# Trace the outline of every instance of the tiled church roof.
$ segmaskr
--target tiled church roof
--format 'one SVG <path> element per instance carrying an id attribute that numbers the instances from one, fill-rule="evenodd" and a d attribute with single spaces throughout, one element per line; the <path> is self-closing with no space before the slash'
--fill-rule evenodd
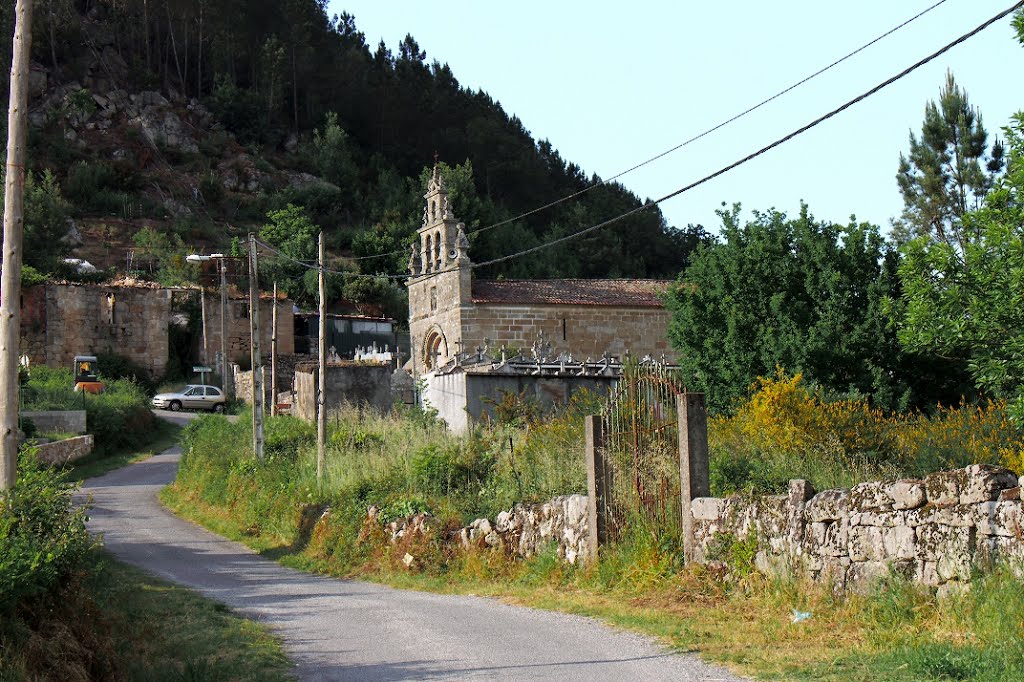
<path id="1" fill-rule="evenodd" d="M 672 281 L 666 280 L 634 279 L 608 279 L 598 280 L 576 279 L 550 279 L 546 280 L 475 280 L 472 284 L 472 299 L 474 303 L 511 304 L 588 305 L 634 307 L 663 307 L 658 295 L 666 291 Z"/>

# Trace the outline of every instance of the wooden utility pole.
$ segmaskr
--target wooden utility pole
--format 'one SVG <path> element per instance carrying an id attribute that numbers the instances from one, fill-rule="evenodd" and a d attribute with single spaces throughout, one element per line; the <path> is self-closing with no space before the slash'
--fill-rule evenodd
<path id="1" fill-rule="evenodd" d="M 325 246 L 324 235 L 322 230 L 319 235 L 318 256 L 319 300 L 318 304 L 319 320 L 318 345 L 318 374 L 316 400 L 317 404 L 317 483 L 322 483 L 326 459 L 325 453 L 326 439 L 326 412 L 325 408 L 326 374 L 326 285 L 324 264 L 325 260 Z"/>
<path id="2" fill-rule="evenodd" d="M 278 347 L 277 343 L 278 327 L 278 288 L 276 280 L 273 287 L 272 331 L 271 342 L 271 414 L 275 416 L 278 414 L 277 401 L 278 390 L 277 373 Z"/>
<path id="3" fill-rule="evenodd" d="M 250 314 L 252 389 L 251 393 L 253 416 L 253 453 L 259 459 L 263 460 L 263 440 L 264 404 L 265 400 L 262 377 L 263 370 L 260 349 L 259 298 L 257 248 L 255 234 L 250 232 L 249 237 Z"/>
<path id="4" fill-rule="evenodd" d="M 4 208 L 3 266 L 0 278 L 0 453 L 0 491 L 12 489 L 16 481 L 19 439 L 18 424 L 19 398 L 20 310 L 23 227 L 23 214 L 26 150 L 29 70 L 32 18 L 32 0 L 16 0 L 16 28 L 14 38 L 10 84 L 6 174 Z"/>

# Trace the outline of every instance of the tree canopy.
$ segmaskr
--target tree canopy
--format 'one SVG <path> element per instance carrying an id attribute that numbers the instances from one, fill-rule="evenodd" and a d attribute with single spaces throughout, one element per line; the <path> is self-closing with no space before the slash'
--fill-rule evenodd
<path id="1" fill-rule="evenodd" d="M 706 392 L 710 407 L 723 411 L 744 395 L 759 376 L 773 376 L 778 368 L 802 373 L 807 380 L 834 394 L 867 396 L 880 407 L 899 409 L 957 396 L 962 383 L 954 365 L 934 365 L 901 350 L 884 308 L 886 299 L 898 293 L 896 271 L 898 256 L 874 226 L 853 221 L 844 226 L 816 220 L 806 205 L 794 220 L 779 212 L 754 213 L 752 220 L 741 222 L 739 205 L 722 212 L 721 241 L 701 246 L 667 298 L 667 305 L 672 314 L 668 332 L 691 386 Z"/>

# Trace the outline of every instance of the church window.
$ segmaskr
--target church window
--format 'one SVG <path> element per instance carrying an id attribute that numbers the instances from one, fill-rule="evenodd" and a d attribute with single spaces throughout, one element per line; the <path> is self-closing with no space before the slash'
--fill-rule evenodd
<path id="1" fill-rule="evenodd" d="M 430 288 L 430 307 L 431 311 L 437 311 L 437 290 L 436 286 Z"/>
<path id="2" fill-rule="evenodd" d="M 425 241 L 426 260 L 425 265 L 425 272 L 429 272 L 432 268 L 431 266 L 433 259 L 432 237 L 428 234 Z"/>
<path id="3" fill-rule="evenodd" d="M 434 261 L 437 268 L 439 270 L 442 262 L 441 237 L 440 231 L 438 231 L 435 236 L 435 257 Z"/>

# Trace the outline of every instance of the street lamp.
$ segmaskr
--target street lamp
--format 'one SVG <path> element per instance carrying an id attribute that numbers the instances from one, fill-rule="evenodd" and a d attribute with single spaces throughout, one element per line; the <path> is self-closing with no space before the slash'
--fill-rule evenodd
<path id="1" fill-rule="evenodd" d="M 221 326 L 220 334 L 221 338 L 221 366 L 222 390 L 229 402 L 233 397 L 233 382 L 228 380 L 227 341 L 227 310 L 226 259 L 228 257 L 221 253 L 206 255 L 191 254 L 186 257 L 186 261 L 196 264 L 213 260 L 218 261 L 220 274 Z M 205 321 L 204 323 L 204 335 L 205 333 Z"/>

